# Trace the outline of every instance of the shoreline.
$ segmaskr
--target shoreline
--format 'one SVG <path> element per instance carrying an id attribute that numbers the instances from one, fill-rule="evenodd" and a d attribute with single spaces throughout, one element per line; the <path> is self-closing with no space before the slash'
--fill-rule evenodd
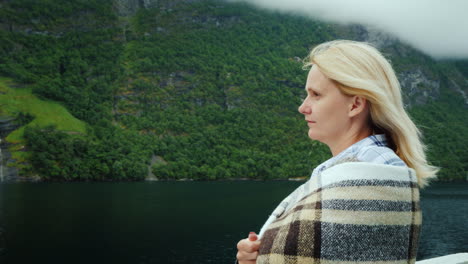
<path id="1" fill-rule="evenodd" d="M 263 179 L 241 178 L 219 179 L 214 180 L 194 179 L 187 178 L 175 179 L 166 179 L 148 178 L 140 180 L 74 180 L 70 181 L 60 180 L 45 180 L 36 175 L 32 176 L 18 176 L 12 179 L 6 179 L 0 182 L 0 183 L 20 183 L 24 182 L 39 183 L 58 183 L 99 182 L 224 182 L 243 181 L 262 182 L 277 181 L 300 182 L 306 182 L 310 177 L 299 177 L 284 179 L 279 178 L 277 179 Z M 461 179 L 444 179 L 442 180 L 433 180 L 429 183 L 441 183 L 464 182 L 468 182 L 468 179 L 463 180 Z"/>

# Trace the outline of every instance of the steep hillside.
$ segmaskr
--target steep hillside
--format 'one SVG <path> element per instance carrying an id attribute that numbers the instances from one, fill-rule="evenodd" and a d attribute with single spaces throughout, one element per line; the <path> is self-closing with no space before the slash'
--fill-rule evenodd
<path id="1" fill-rule="evenodd" d="M 56 102 L 47 100 L 42 100 L 31 94 L 31 89 L 16 87 L 12 89 L 13 84 L 8 80 L 0 79 L 0 117 L 5 116 L 14 117 L 13 126 L 18 128 L 6 136 L 6 141 L 14 144 L 11 149 L 14 155 L 10 158 L 15 160 L 9 163 L 5 162 L 6 166 L 24 168 L 24 164 L 29 160 L 28 153 L 24 151 L 24 130 L 30 127 L 34 127 L 38 126 L 43 127 L 51 126 L 70 135 L 85 136 L 86 132 L 86 128 L 84 122 L 75 118 L 61 105 Z M 6 149 L 3 153 L 8 153 Z"/>
<path id="2" fill-rule="evenodd" d="M 155 178 L 170 179 L 290 178 L 307 176 L 312 168 L 330 156 L 326 146 L 308 140 L 303 119 L 297 111 L 307 72 L 302 69 L 301 60 L 313 45 L 336 38 L 363 40 L 374 43 L 388 55 L 397 70 L 408 107 L 424 132 L 431 162 L 442 167 L 440 179 L 465 179 L 467 166 L 467 98 L 463 96 L 468 92 L 466 61 L 438 62 L 384 33 L 358 25 L 344 26 L 329 24 L 300 17 L 263 11 L 244 4 L 219 1 L 137 1 L 129 0 L 107 1 L 68 1 L 66 5 L 59 5 L 56 0 L 36 1 L 17 0 L 13 2 L 3 1 L 0 17 L 1 56 L 8 59 L 0 63 L 0 75 L 8 76 L 31 87 L 34 94 L 60 102 L 76 117 L 88 123 L 90 128 L 87 137 L 77 138 L 52 128 L 30 127 L 25 134 L 27 149 L 31 154 L 30 167 L 22 173 L 38 173 L 49 180 L 111 180 Z M 45 15 L 43 9 L 53 10 Z"/>

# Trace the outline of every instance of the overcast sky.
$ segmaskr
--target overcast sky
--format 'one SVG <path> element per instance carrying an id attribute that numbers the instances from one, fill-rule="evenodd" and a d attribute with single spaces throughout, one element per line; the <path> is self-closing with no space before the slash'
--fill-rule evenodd
<path id="1" fill-rule="evenodd" d="M 396 36 L 401 40 L 426 53 L 435 58 L 468 58 L 468 0 L 231 0 L 252 3 L 258 6 L 272 9 L 303 14 L 326 21 L 344 23 L 358 23 L 379 28 Z"/>

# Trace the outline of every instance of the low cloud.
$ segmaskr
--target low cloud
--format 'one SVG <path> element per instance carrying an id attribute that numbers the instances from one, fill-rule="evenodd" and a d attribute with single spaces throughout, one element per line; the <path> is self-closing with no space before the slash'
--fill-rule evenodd
<path id="1" fill-rule="evenodd" d="M 468 1 L 461 0 L 342 0 L 230 0 L 250 3 L 260 7 L 305 15 L 321 20 L 346 24 L 351 23 L 358 23 L 375 27 L 394 35 L 404 42 L 435 58 L 461 58 L 468 59 Z"/>

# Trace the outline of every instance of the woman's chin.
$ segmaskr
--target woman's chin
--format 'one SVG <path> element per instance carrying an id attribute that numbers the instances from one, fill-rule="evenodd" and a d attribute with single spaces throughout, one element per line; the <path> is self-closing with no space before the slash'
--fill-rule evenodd
<path id="1" fill-rule="evenodd" d="M 318 133 L 316 133 L 310 129 L 309 129 L 308 133 L 308 137 L 313 140 L 320 141 L 320 137 L 316 134 Z"/>
<path id="2" fill-rule="evenodd" d="M 308 136 L 311 140 L 316 141 L 317 141 L 326 145 L 327 145 L 329 144 L 325 143 L 325 137 L 322 136 L 309 130 Z"/>

